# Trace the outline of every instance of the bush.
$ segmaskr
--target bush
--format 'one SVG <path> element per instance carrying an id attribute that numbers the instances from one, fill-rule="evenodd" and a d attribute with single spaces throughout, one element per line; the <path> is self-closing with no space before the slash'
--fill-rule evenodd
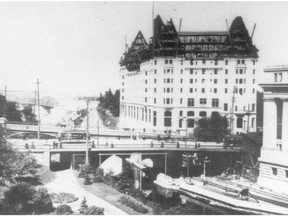
<path id="1" fill-rule="evenodd" d="M 124 196 L 121 196 L 119 201 L 123 204 L 133 209 L 133 210 L 142 214 L 145 214 L 149 211 L 139 203 L 131 198 L 127 196 L 123 195 Z"/>
<path id="2" fill-rule="evenodd" d="M 77 198 L 74 194 L 67 193 L 63 193 L 63 192 L 61 193 L 57 193 L 57 194 L 55 193 L 51 194 L 52 199 L 54 203 L 70 203 L 75 201 L 78 200 L 78 196 Z"/>
<path id="3" fill-rule="evenodd" d="M 93 205 L 93 206 L 88 207 L 87 210 L 82 214 L 87 215 L 104 215 L 104 208 L 97 207 Z"/>
<path id="4" fill-rule="evenodd" d="M 66 204 L 63 204 L 59 206 L 56 208 L 56 214 L 59 215 L 68 215 L 73 214 L 73 212 L 70 206 Z"/>
<path id="5" fill-rule="evenodd" d="M 7 207 L 6 211 L 8 211 L 10 215 L 11 214 L 19 214 L 19 213 L 23 214 L 27 214 L 31 213 L 31 206 L 29 202 L 33 199 L 33 196 L 36 192 L 33 187 L 26 183 L 20 183 L 13 186 L 7 191 L 4 194 L 4 200 L 7 205 Z"/>
<path id="6" fill-rule="evenodd" d="M 50 196 L 45 188 L 40 188 L 36 190 L 33 187 L 26 183 L 20 183 L 13 186 L 7 191 L 4 194 L 5 211 L 9 214 L 29 214 L 34 213 L 38 214 L 47 213 L 51 212 L 53 209 L 52 201 Z"/>
<path id="7" fill-rule="evenodd" d="M 93 183 L 91 182 L 90 179 L 88 175 L 85 176 L 84 185 L 89 185 Z"/>
<path id="8" fill-rule="evenodd" d="M 80 169 L 79 173 L 78 178 L 83 178 L 88 174 L 92 172 L 92 167 L 90 165 L 86 164 L 85 164 L 81 166 Z"/>
<path id="9" fill-rule="evenodd" d="M 33 199 L 31 203 L 33 206 L 33 212 L 37 214 L 48 213 L 52 211 L 53 210 L 53 206 L 50 194 L 48 193 L 46 188 L 39 188 L 36 192 L 33 197 Z"/>

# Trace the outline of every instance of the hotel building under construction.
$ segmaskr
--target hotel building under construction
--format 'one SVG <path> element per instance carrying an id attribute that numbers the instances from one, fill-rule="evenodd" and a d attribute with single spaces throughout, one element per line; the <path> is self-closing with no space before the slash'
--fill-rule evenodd
<path id="1" fill-rule="evenodd" d="M 171 18 L 165 25 L 158 15 L 154 20 L 154 32 L 148 44 L 140 30 L 130 46 L 121 58 L 120 63 L 121 88 L 120 93 L 120 127 L 133 129 L 182 131 L 191 130 L 196 127 L 197 119 L 210 116 L 213 112 L 217 112 L 229 119 L 232 132 L 236 133 L 256 130 L 256 74 L 256 68 L 258 60 L 257 48 L 253 45 L 252 38 L 249 34 L 241 17 L 235 17 L 228 31 L 218 31 L 192 32 L 177 31 Z"/>

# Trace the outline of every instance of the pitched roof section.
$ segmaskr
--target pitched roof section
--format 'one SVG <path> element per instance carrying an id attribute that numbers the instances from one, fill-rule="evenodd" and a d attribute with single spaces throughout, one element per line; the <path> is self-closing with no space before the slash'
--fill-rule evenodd
<path id="1" fill-rule="evenodd" d="M 258 49 L 253 45 L 252 40 L 245 26 L 243 19 L 239 16 L 234 19 L 229 30 L 230 31 L 204 31 L 198 32 L 194 31 L 178 32 L 177 31 L 171 18 L 165 25 L 164 23 L 159 15 L 154 20 L 153 35 L 148 45 L 140 30 L 138 33 L 134 41 L 131 46 L 121 59 L 119 64 L 122 66 L 126 66 L 129 71 L 134 70 L 139 70 L 141 63 L 155 57 L 184 57 L 187 59 L 213 59 L 236 58 L 258 58 Z"/>

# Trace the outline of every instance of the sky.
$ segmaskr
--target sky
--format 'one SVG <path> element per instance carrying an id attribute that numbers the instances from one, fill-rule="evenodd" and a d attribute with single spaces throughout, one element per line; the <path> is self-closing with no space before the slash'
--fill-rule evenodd
<path id="1" fill-rule="evenodd" d="M 80 95 L 98 96 L 100 91 L 104 91 L 110 88 L 114 90 L 120 87 L 119 67 L 119 60 L 125 49 L 125 37 L 129 46 L 140 29 L 148 42 L 152 34 L 152 2 L 51 2 L 42 2 L 0 2 L 0 88 L 2 92 L 7 85 L 7 94 L 17 93 L 32 94 L 36 89 L 37 77 L 40 81 L 40 95 L 53 96 L 62 96 L 66 97 Z M 187 2 L 169 2 L 154 2 L 154 16 L 159 14 L 165 23 L 171 17 L 178 30 L 181 17 L 182 19 L 181 31 L 227 31 L 225 20 L 227 19 L 229 27 L 236 16 L 242 16 L 250 35 L 256 22 L 257 26 L 253 38 L 253 42 L 259 50 L 260 65 L 288 64 L 288 2 Z"/>

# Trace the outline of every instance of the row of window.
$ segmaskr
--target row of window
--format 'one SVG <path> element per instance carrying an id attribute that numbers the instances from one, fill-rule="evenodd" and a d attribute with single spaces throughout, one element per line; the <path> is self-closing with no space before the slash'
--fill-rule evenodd
<path id="1" fill-rule="evenodd" d="M 237 59 L 237 65 L 242 65 L 240 64 L 244 65 L 246 63 L 245 59 Z M 165 62 L 163 63 L 168 64 L 173 64 L 173 59 L 165 59 Z M 199 60 L 198 61 L 196 60 L 191 59 L 190 61 L 190 65 L 194 65 L 194 62 L 197 66 L 197 63 Z M 202 61 L 202 64 L 206 64 L 206 60 L 204 58 Z M 218 60 L 214 60 L 214 64 L 217 65 L 218 65 Z M 229 62 L 226 58 L 225 63 L 225 65 L 228 65 Z M 256 61 L 254 60 L 252 60 L 252 61 L 252 62 L 254 66 Z M 157 65 L 157 61 L 155 58 L 154 63 L 156 65 Z M 181 60 L 181 64 L 183 64 L 183 60 Z M 208 46 L 210 45 L 205 45 Z"/>
<path id="2" fill-rule="evenodd" d="M 236 69 L 236 74 L 246 74 L 246 70 L 242 69 Z M 173 69 L 164 69 L 164 74 L 173 74 Z M 207 72 L 205 68 L 203 68 L 202 71 L 202 75 L 208 74 L 205 72 Z M 218 70 L 216 67 L 214 70 L 214 75 L 217 75 L 218 74 Z M 194 73 L 194 69 L 192 68 L 190 68 L 190 74 L 193 75 Z M 228 69 L 225 69 L 225 73 L 227 76 L 228 72 Z M 154 73 L 155 74 L 157 74 L 157 70 L 155 68 Z M 181 68 L 180 73 L 183 74 L 183 69 L 182 70 Z M 146 70 L 145 73 L 146 77 L 148 74 L 148 73 Z M 253 69 L 253 74 L 255 74 L 255 69 Z M 197 75 L 197 71 L 195 71 L 195 75 Z M 122 79 L 124 79 L 124 76 L 122 76 Z"/>

